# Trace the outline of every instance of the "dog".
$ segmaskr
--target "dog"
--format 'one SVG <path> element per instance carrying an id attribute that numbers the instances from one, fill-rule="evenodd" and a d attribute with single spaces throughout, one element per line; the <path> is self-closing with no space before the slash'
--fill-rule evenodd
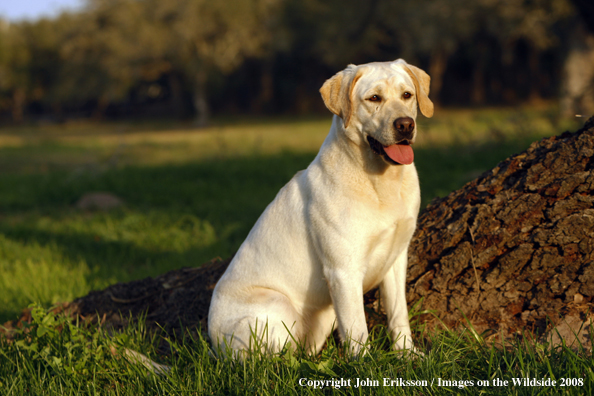
<path id="1" fill-rule="evenodd" d="M 420 190 L 412 146 L 417 136 L 417 108 L 426 117 L 433 116 L 433 104 L 429 98 L 430 76 L 422 70 L 400 60 L 349 66 L 325 82 L 320 90 L 325 105 L 334 114 L 331 128 L 319 152 L 307 169 L 297 173 L 280 191 L 258 220 L 214 289 L 207 326 L 211 342 L 220 348 L 231 348 L 235 357 L 256 349 L 269 352 L 279 352 L 288 345 L 294 349 L 296 341 L 313 353 L 318 353 L 335 327 L 353 355 L 364 353 L 368 332 L 364 311 L 363 294 L 379 285 L 394 349 L 413 349 L 405 291 L 408 246 L 415 230 L 420 204 Z"/>

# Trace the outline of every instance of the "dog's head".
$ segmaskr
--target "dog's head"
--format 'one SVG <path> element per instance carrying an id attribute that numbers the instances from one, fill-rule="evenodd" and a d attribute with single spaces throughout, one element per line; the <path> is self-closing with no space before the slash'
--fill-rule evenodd
<path id="1" fill-rule="evenodd" d="M 357 66 L 352 64 L 325 82 L 320 91 L 325 104 L 328 109 L 342 119 L 347 137 L 359 145 L 367 144 L 372 151 L 381 156 L 390 164 L 412 164 L 414 157 L 413 151 L 410 145 L 415 142 L 417 129 L 416 125 L 417 105 L 423 115 L 430 118 L 433 114 L 433 104 L 429 98 L 430 76 L 422 70 L 409 64 L 401 59 L 391 62 L 377 62 Z"/>

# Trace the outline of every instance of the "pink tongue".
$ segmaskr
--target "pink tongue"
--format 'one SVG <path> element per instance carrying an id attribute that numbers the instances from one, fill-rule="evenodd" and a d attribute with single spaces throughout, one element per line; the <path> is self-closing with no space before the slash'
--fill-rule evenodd
<path id="1" fill-rule="evenodd" d="M 398 163 L 406 165 L 411 164 L 414 160 L 414 153 L 412 147 L 408 145 L 395 144 L 390 146 L 384 147 L 384 150 L 389 157 L 394 161 Z"/>

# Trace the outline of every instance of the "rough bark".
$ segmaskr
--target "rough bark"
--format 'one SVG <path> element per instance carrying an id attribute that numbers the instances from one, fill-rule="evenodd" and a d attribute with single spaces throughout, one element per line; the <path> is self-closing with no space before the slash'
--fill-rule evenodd
<path id="1" fill-rule="evenodd" d="M 407 283 L 409 307 L 422 300 L 421 309 L 433 312 L 420 318 L 428 324 L 441 322 L 453 327 L 466 323 L 466 317 L 478 332 L 491 328 L 509 335 L 523 329 L 543 331 L 549 319 L 556 325 L 561 316 L 570 315 L 578 325 L 584 324 L 584 313 L 591 309 L 594 302 L 594 117 L 581 130 L 534 142 L 527 151 L 511 157 L 445 198 L 435 199 L 420 215 L 417 229 L 411 245 Z M 112 286 L 102 291 L 97 291 L 58 308 L 76 315 L 116 327 L 126 326 L 130 318 L 146 315 L 147 327 L 176 333 L 185 328 L 206 330 L 207 316 L 212 290 L 229 263 L 230 259 L 214 261 L 204 267 L 175 270 L 161 276 Z M 364 295 L 369 326 L 385 322 L 377 289 Z M 30 315 L 26 311 L 19 322 L 30 321 Z M 9 329 L 20 324 L 10 322 L 4 326 Z"/>
<path id="2" fill-rule="evenodd" d="M 420 214 L 417 231 L 411 245 L 408 276 L 408 302 L 412 303 L 423 297 L 423 309 L 433 310 L 438 318 L 449 326 L 464 322 L 463 312 L 478 330 L 492 328 L 511 332 L 527 328 L 543 328 L 548 317 L 554 322 L 577 304 L 589 306 L 594 296 L 594 117 L 581 130 L 533 143 L 527 151 L 509 158 L 459 190 L 442 199 L 436 199 Z"/>

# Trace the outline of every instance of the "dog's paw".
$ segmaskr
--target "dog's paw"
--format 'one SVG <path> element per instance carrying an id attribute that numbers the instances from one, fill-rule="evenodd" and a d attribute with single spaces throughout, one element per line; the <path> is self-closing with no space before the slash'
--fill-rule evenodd
<path id="1" fill-rule="evenodd" d="M 426 356 L 426 354 L 417 348 L 413 346 L 413 347 L 403 349 L 399 348 L 394 348 L 394 352 L 399 352 L 403 357 L 408 358 L 414 360 L 420 359 L 424 359 Z"/>
<path id="2" fill-rule="evenodd" d="M 410 336 L 405 336 L 399 335 L 393 345 L 393 350 L 404 354 L 413 359 L 424 358 L 425 354 L 420 350 L 416 347 L 414 345 Z"/>
<path id="3" fill-rule="evenodd" d="M 409 356 L 413 359 L 423 359 L 426 357 L 425 353 L 421 351 L 417 348 L 413 346 L 413 347 L 407 350 Z"/>

